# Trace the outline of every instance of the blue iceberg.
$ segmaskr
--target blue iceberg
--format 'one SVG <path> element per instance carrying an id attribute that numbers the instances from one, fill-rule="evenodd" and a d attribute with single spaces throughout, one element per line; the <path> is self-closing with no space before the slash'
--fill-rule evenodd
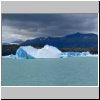
<path id="1" fill-rule="evenodd" d="M 64 52 L 61 54 L 61 58 L 72 57 L 88 57 L 93 56 L 91 57 L 96 56 L 98 55 L 94 55 L 87 51 L 88 52 Z"/>
<path id="2" fill-rule="evenodd" d="M 60 56 L 62 52 L 55 47 L 47 45 L 46 44 L 43 48 L 39 49 L 37 49 L 31 46 L 22 46 L 19 48 L 18 49 L 16 52 L 16 58 L 22 58 L 27 59 L 40 58 L 60 58 Z"/>
<path id="3" fill-rule="evenodd" d="M 17 50 L 15 55 L 12 54 L 7 56 L 3 56 L 3 57 L 17 59 L 27 59 L 42 58 L 60 58 L 75 57 L 95 57 L 99 56 L 95 54 L 94 55 L 87 51 L 88 52 L 62 52 L 58 49 L 55 47 L 49 45 L 45 45 L 43 48 L 39 49 L 37 49 L 31 46 L 20 46 Z"/>
<path id="4" fill-rule="evenodd" d="M 35 58 L 34 57 L 33 55 L 35 55 L 36 51 L 36 49 L 31 46 L 22 46 L 18 48 L 16 52 L 16 58 L 31 59 Z"/>

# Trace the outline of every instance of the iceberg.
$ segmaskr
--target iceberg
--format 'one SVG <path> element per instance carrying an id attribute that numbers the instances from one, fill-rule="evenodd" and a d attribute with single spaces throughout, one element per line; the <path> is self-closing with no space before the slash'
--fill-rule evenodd
<path id="1" fill-rule="evenodd" d="M 98 56 L 99 55 L 93 54 L 91 54 L 91 53 L 87 51 L 88 52 L 64 52 L 61 54 L 61 58 L 72 57 L 91 57 L 89 56 L 94 57 Z"/>
<path id="2" fill-rule="evenodd" d="M 17 59 L 21 58 L 26 59 L 41 58 L 60 58 L 75 57 L 96 57 L 99 55 L 95 55 L 94 53 L 94 55 L 87 51 L 88 52 L 61 52 L 60 50 L 53 46 L 47 45 L 46 44 L 43 48 L 39 49 L 37 49 L 31 46 L 21 46 L 17 49 L 16 54 L 17 55 L 10 55 L 5 57 L 11 58 L 12 57 L 16 59 L 17 57 Z"/>
<path id="3" fill-rule="evenodd" d="M 31 46 L 21 46 L 21 48 L 20 46 L 16 52 L 16 58 L 20 58 L 29 59 L 35 58 L 34 57 L 36 53 L 37 49 L 36 49 Z"/>
<path id="4" fill-rule="evenodd" d="M 60 56 L 62 52 L 55 47 L 47 45 L 45 45 L 42 49 L 38 49 L 36 54 L 35 57 L 38 58 L 60 58 Z"/>
<path id="5" fill-rule="evenodd" d="M 64 52 L 61 54 L 61 58 L 71 57 L 76 56 L 80 56 L 80 52 Z"/>
<path id="6" fill-rule="evenodd" d="M 62 52 L 55 47 L 47 45 L 46 44 L 43 48 L 39 49 L 37 49 L 31 46 L 23 46 L 19 47 L 17 51 L 16 52 L 16 58 L 22 58 L 27 59 L 40 58 L 60 58 L 60 56 Z"/>
<path id="7" fill-rule="evenodd" d="M 16 56 L 12 54 L 11 55 L 3 56 L 3 58 L 9 58 L 16 59 Z"/>
<path id="8" fill-rule="evenodd" d="M 68 57 L 75 56 L 79 56 L 80 54 L 80 52 L 64 52 L 64 55 L 67 55 Z"/>

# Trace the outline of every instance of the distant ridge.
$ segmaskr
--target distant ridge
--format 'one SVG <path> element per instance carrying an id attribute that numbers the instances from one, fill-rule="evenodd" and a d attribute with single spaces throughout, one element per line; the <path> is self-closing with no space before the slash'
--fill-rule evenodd
<path id="1" fill-rule="evenodd" d="M 20 40 L 16 40 L 10 43 L 2 43 L 2 45 L 18 45 L 24 42 L 25 41 L 23 41 L 19 39 Z"/>
<path id="2" fill-rule="evenodd" d="M 46 38 L 42 37 L 34 39 L 29 40 L 25 40 L 27 41 L 21 43 L 20 45 L 28 45 L 39 46 L 43 46 L 47 44 L 50 45 L 54 46 L 58 48 L 64 48 L 68 47 L 69 49 L 69 47 L 74 48 L 91 48 L 89 47 L 93 48 L 97 48 L 98 46 L 98 36 L 95 34 L 91 33 L 87 33 L 83 34 L 79 32 L 77 32 L 77 33 L 69 35 L 62 37 L 50 37 Z"/>

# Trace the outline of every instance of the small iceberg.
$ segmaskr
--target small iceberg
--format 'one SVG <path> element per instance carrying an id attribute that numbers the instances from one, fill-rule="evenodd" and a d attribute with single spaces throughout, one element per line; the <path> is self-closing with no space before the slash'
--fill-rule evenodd
<path id="1" fill-rule="evenodd" d="M 91 53 L 87 51 L 88 52 L 64 52 L 61 54 L 61 58 L 72 57 L 97 57 L 99 55 L 95 54 L 91 54 Z"/>
<path id="2" fill-rule="evenodd" d="M 3 56 L 3 58 L 9 58 L 16 59 L 16 56 L 12 54 L 11 55 Z"/>

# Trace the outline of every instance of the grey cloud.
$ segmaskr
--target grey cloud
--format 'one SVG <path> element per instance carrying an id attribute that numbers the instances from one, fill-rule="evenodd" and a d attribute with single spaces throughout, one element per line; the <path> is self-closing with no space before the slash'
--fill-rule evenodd
<path id="1" fill-rule="evenodd" d="M 15 29 L 17 29 L 17 32 L 12 33 L 15 34 L 17 34 L 22 35 L 28 37 L 46 37 L 51 36 L 53 37 L 58 36 L 62 36 L 70 34 L 77 32 L 81 32 L 85 33 L 83 32 L 93 33 L 97 34 L 98 28 L 98 14 L 94 13 L 95 14 L 3 14 L 2 17 L 2 26 L 9 26 Z"/>

